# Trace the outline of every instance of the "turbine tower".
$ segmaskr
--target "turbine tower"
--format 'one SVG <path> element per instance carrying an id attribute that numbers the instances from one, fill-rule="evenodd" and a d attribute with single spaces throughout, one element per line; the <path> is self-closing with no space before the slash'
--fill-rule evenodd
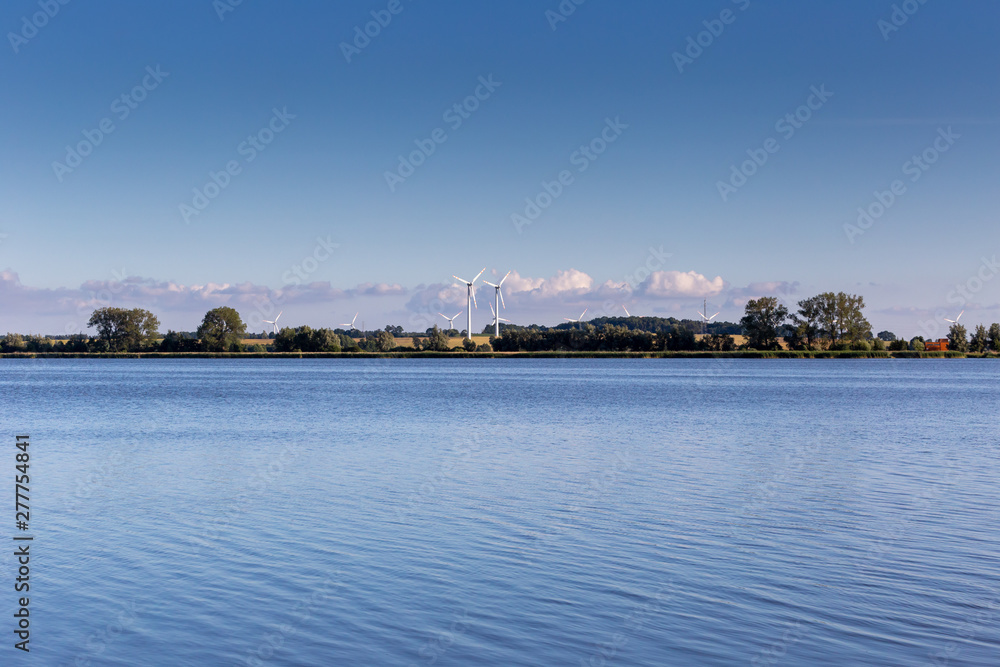
<path id="1" fill-rule="evenodd" d="M 501 304 L 505 310 L 505 305 L 503 302 L 501 287 L 506 278 L 510 275 L 511 271 L 510 271 L 502 278 L 497 285 L 488 281 L 484 281 L 484 283 L 495 288 L 495 299 L 496 307 L 495 311 L 491 305 L 491 310 L 493 310 L 494 316 L 495 337 L 499 338 L 500 334 L 499 327 L 499 322 L 502 319 L 498 317 L 498 315 Z"/>
<path id="2" fill-rule="evenodd" d="M 454 316 L 450 318 L 439 312 L 438 314 L 443 318 L 449 322 L 449 330 L 454 329 L 453 321 L 464 311 L 460 311 L 459 313 Z"/>
<path id="3" fill-rule="evenodd" d="M 273 328 L 273 333 L 277 334 L 278 332 L 277 322 L 283 312 L 281 310 L 274 320 L 275 321 L 263 320 L 264 323 L 268 323 L 272 324 Z"/>
<path id="4" fill-rule="evenodd" d="M 499 337 L 499 322 L 505 322 L 510 323 L 510 320 L 498 317 L 497 312 L 493 309 L 493 305 L 490 303 L 490 308 L 493 315 L 494 320 L 495 332 L 496 337 Z"/>
<path id="5" fill-rule="evenodd" d="M 475 282 L 485 271 L 485 266 L 471 282 L 460 278 L 453 274 L 453 277 L 458 281 L 465 284 L 467 287 L 467 308 L 468 314 L 467 337 L 468 341 L 472 339 L 471 311 L 474 304 L 477 310 L 478 307 L 473 286 Z"/>
<path id="6" fill-rule="evenodd" d="M 709 317 L 707 314 L 707 300 L 704 300 L 703 305 L 703 312 L 698 312 L 702 320 L 702 335 L 705 335 L 707 331 L 706 326 L 722 311 L 720 311 Z"/>

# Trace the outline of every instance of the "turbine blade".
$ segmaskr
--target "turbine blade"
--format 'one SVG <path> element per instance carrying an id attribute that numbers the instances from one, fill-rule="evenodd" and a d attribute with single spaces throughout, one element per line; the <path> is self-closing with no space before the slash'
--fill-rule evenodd
<path id="1" fill-rule="evenodd" d="M 478 306 L 474 289 L 472 289 L 472 285 L 470 282 L 469 287 L 469 291 L 472 297 L 473 303 L 476 309 L 478 309 Z"/>
<path id="2" fill-rule="evenodd" d="M 589 307 L 585 309 L 578 320 L 582 320 L 584 316 L 589 309 Z"/>
<path id="3" fill-rule="evenodd" d="M 498 286 L 488 281 L 484 281 L 484 284 L 488 285 L 495 288 L 498 287 Z"/>
<path id="4" fill-rule="evenodd" d="M 474 282 L 485 272 L 486 268 L 485 267 L 477 274 L 476 278 L 473 279 L 472 283 L 476 283 Z"/>
<path id="5" fill-rule="evenodd" d="M 501 281 L 500 280 L 499 286 L 502 286 L 503 282 L 505 281 L 512 271 L 508 271 L 507 273 Z"/>
<path id="6" fill-rule="evenodd" d="M 498 293 L 500 298 L 500 302 L 503 308 L 504 310 L 505 308 L 505 304 L 502 292 L 503 291 L 498 288 Z"/>
<path id="7" fill-rule="evenodd" d="M 710 317 L 709 320 L 713 319 L 721 313 L 721 310 Z"/>
<path id="8" fill-rule="evenodd" d="M 470 284 L 469 281 L 467 281 L 458 277 L 453 274 L 453 277 L 457 280 L 465 284 Z"/>

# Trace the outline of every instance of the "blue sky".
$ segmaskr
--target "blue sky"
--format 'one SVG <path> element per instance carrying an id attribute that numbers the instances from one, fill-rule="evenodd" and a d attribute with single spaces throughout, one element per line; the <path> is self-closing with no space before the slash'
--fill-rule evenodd
<path id="1" fill-rule="evenodd" d="M 691 317 L 704 299 L 726 319 L 738 321 L 747 298 L 777 294 L 789 303 L 827 289 L 862 293 L 874 328 L 931 335 L 964 308 L 963 324 L 998 321 L 997 140 L 1000 136 L 996 28 L 1000 7 L 988 1 L 778 3 L 754 0 L 672 3 L 596 0 L 481 2 L 398 0 L 330 2 L 74 2 L 11 0 L 0 6 L 3 156 L 0 166 L 0 329 L 56 333 L 78 329 L 93 306 L 141 306 L 157 312 L 165 328 L 192 330 L 209 307 L 232 304 L 257 331 L 263 314 L 282 309 L 282 324 L 328 326 L 348 321 L 359 310 L 367 326 L 429 327 L 438 310 L 464 308 L 464 292 L 450 277 L 514 273 L 505 285 L 509 320 L 552 324 L 588 311 Z M 878 213 L 895 181 L 898 194 L 878 217 L 857 227 L 859 207 Z M 411 173 L 399 163 L 420 147 L 429 153 Z M 379 16 L 387 24 L 365 42 L 356 33 Z M 528 198 L 548 205 L 525 225 Z M 477 331 L 490 319 L 482 301 L 473 323 Z M 927 151 L 934 163 L 916 167 L 911 160 Z M 734 167 L 752 175 L 731 181 Z M 66 153 L 83 144 L 79 162 Z M 799 112 L 795 126 L 779 120 Z"/>

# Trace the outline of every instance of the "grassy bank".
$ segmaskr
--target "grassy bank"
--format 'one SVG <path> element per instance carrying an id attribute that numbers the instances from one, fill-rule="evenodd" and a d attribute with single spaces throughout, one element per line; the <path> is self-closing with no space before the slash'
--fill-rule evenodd
<path id="1" fill-rule="evenodd" d="M 961 358 L 983 358 L 1000 359 L 1000 355 L 952 352 L 876 351 L 799 351 L 777 350 L 773 351 L 744 351 L 722 352 L 698 351 L 647 352 L 553 351 L 521 352 L 447 352 L 407 351 L 382 353 L 276 352 L 222 353 L 198 352 L 75 353 L 14 353 L 0 354 L 1 358 L 12 359 L 43 358 L 89 358 L 93 359 L 114 358 L 156 359 L 165 358 L 285 358 L 290 359 L 313 358 L 670 358 L 693 359 L 716 358 L 759 359 L 859 359 L 918 358 L 922 359 Z"/>

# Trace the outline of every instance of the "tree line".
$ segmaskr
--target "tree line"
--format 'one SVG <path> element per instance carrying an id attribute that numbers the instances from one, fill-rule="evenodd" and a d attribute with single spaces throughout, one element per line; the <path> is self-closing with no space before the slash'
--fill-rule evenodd
<path id="1" fill-rule="evenodd" d="M 243 344 L 247 336 L 246 326 L 235 309 L 223 306 L 208 311 L 194 334 L 171 331 L 160 338 L 158 317 L 146 310 L 108 307 L 95 310 L 87 324 L 97 332 L 93 337 L 77 333 L 64 341 L 9 333 L 0 342 L 0 352 L 65 352 L 69 353 L 176 352 L 380 352 L 419 350 L 446 352 L 453 349 L 465 351 L 692 351 L 777 350 L 784 345 L 793 350 L 924 350 L 924 340 L 920 335 L 906 342 L 886 330 L 873 337 L 870 323 L 865 319 L 863 297 L 842 292 L 827 292 L 799 301 L 793 313 L 774 296 L 750 300 L 739 323 L 715 322 L 707 327 L 707 336 L 696 337 L 694 321 L 654 317 L 602 317 L 583 323 L 570 323 L 551 328 L 538 325 L 522 326 L 501 323 L 501 337 L 490 336 L 488 345 L 466 340 L 456 349 L 450 345 L 449 336 L 458 332 L 432 327 L 422 335 L 412 335 L 409 347 L 396 343 L 404 334 L 402 327 L 386 325 L 385 330 L 361 333 L 359 341 L 336 328 L 286 327 L 259 343 Z M 970 339 L 965 326 L 953 323 L 948 334 L 948 349 L 961 352 L 1000 352 L 1000 324 L 977 325 Z M 731 332 L 742 333 L 746 341 L 738 347 Z"/>
<path id="2" fill-rule="evenodd" d="M 747 339 L 746 347 L 750 349 L 767 350 L 780 349 L 779 336 L 784 338 L 785 344 L 792 350 L 855 350 L 924 351 L 926 340 L 920 335 L 908 341 L 897 338 L 892 332 L 882 331 L 876 336 L 872 336 L 872 329 L 863 312 L 865 306 L 863 297 L 844 293 L 826 292 L 797 302 L 798 310 L 792 314 L 776 297 L 766 297 L 749 301 L 740 323 Z M 1000 324 L 994 323 L 987 329 L 983 324 L 978 324 L 970 341 L 966 327 L 956 322 L 951 325 L 947 338 L 949 351 L 977 353 L 1000 352 Z"/>

